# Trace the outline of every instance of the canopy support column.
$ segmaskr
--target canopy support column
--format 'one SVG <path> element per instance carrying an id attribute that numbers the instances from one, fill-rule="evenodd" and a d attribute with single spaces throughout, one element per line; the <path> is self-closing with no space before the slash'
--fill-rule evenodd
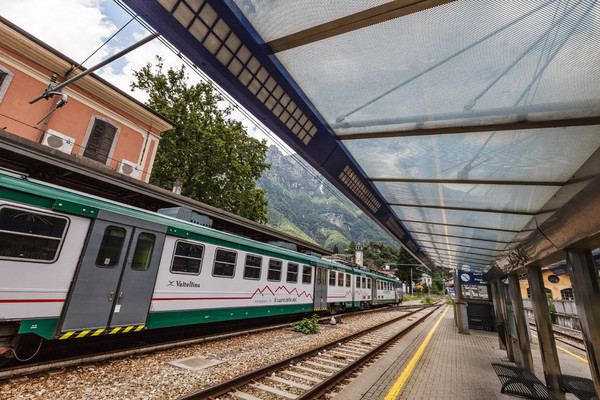
<path id="1" fill-rule="evenodd" d="M 600 396 L 600 369 L 598 363 L 600 359 L 600 310 L 598 306 L 600 303 L 600 292 L 597 272 L 594 263 L 591 251 L 588 249 L 566 249 L 566 256 L 578 313 L 585 341 L 589 366 L 594 384 L 596 392 Z"/>
<path id="2" fill-rule="evenodd" d="M 506 338 L 505 321 L 504 314 L 502 310 L 503 304 L 501 297 L 500 281 L 495 281 L 490 284 L 491 288 L 492 299 L 493 303 L 496 321 L 496 329 L 498 334 L 499 346 L 499 350 L 507 350 L 506 343 Z"/>
<path id="3" fill-rule="evenodd" d="M 517 337 L 519 346 L 520 356 L 522 367 L 534 373 L 534 368 L 530 344 L 529 335 L 522 298 L 519 281 L 517 274 L 511 274 L 508 276 L 509 282 L 509 289 L 517 330 Z"/>
<path id="4" fill-rule="evenodd" d="M 469 330 L 467 310 L 467 303 L 462 300 L 462 286 L 458 274 L 459 274 L 458 270 L 455 270 L 454 282 L 455 284 L 455 299 L 454 303 L 455 321 L 458 327 L 458 332 L 462 334 L 470 334 Z"/>
<path id="5" fill-rule="evenodd" d="M 545 379 L 547 385 L 559 399 L 566 399 L 562 390 L 563 385 L 561 371 L 558 356 L 549 310 L 541 269 L 539 265 L 527 266 L 527 274 L 531 293 L 531 297 L 535 318 L 542 361 Z"/>

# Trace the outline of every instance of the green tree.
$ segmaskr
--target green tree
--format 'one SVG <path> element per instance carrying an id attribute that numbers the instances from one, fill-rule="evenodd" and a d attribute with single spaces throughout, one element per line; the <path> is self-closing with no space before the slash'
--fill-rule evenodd
<path id="1" fill-rule="evenodd" d="M 271 166 L 266 161 L 267 146 L 265 141 L 260 141 L 249 136 L 241 123 L 228 118 L 233 108 L 219 109 L 218 102 L 223 100 L 210 83 L 188 84 L 184 66 L 177 70 L 170 68 L 166 73 L 163 69 L 163 60 L 157 55 L 155 67 L 150 63 L 134 73 L 136 81 L 131 84 L 132 90 L 139 89 L 149 94 L 146 104 L 172 121 L 176 127 L 162 134 L 149 183 L 171 190 L 175 181 L 181 181 L 183 185 L 182 194 L 186 196 L 260 223 L 267 223 L 267 203 L 265 198 L 266 190 L 257 188 L 256 184 L 263 171 Z"/>

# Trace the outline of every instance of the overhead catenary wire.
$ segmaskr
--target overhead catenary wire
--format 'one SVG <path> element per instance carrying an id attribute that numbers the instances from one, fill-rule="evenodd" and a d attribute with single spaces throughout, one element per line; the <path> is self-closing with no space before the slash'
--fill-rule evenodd
<path id="1" fill-rule="evenodd" d="M 301 159 L 297 153 L 291 151 L 287 145 L 267 128 L 260 121 L 244 108 L 231 96 L 227 92 L 214 82 L 196 65 L 165 39 L 161 35 L 157 38 L 165 47 L 178 57 L 189 67 L 194 71 L 205 81 L 211 84 L 223 98 L 235 109 L 247 118 L 258 129 L 277 145 L 285 154 L 292 157 L 297 164 L 311 175 L 315 179 L 319 182 L 331 193 L 356 217 L 364 223 L 368 229 L 377 235 L 381 234 L 374 230 L 370 221 L 365 220 L 363 216 L 364 214 L 359 210 L 357 214 L 355 209 L 349 204 L 348 200 L 340 196 L 327 180 L 321 176 L 310 166 L 305 161 Z M 120 0 L 113 0 L 117 5 L 134 18 L 143 27 L 152 34 L 158 33 L 152 27 L 143 20 Z"/>

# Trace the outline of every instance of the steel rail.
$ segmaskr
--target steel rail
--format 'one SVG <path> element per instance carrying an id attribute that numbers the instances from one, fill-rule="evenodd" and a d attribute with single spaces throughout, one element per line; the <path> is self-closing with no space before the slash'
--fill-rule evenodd
<path id="1" fill-rule="evenodd" d="M 223 333 L 218 333 L 181 340 L 167 341 L 149 345 L 136 347 L 123 350 L 104 351 L 75 357 L 70 357 L 35 363 L 31 363 L 5 368 L 0 368 L 0 381 L 10 379 L 19 376 L 39 373 L 54 369 L 71 367 L 130 356 L 158 351 L 168 350 L 174 348 L 205 343 L 250 334 L 254 334 L 277 329 L 290 327 L 294 322 L 287 322 L 253 328 L 249 328 Z M 384 306 L 379 308 L 341 313 L 333 315 L 335 317 L 349 317 L 366 313 L 372 313 L 388 311 L 393 307 Z M 416 307 L 409 305 L 397 305 L 393 308 L 406 309 Z M 319 322 L 326 322 L 332 316 L 324 316 L 319 318 Z"/>
<path id="2" fill-rule="evenodd" d="M 273 372 L 281 369 L 301 360 L 317 354 L 325 349 L 337 346 L 341 343 L 350 341 L 357 337 L 361 336 L 407 318 L 424 309 L 431 307 L 438 309 L 441 305 L 428 305 L 406 314 L 364 330 L 333 341 L 285 359 L 276 362 L 255 370 L 251 371 L 215 385 L 189 394 L 177 399 L 180 400 L 188 400 L 211 399 L 229 392 L 233 391 L 258 379 L 265 377 Z M 422 319 L 412 324 L 416 326 L 435 311 L 434 309 Z M 385 347 L 381 345 L 376 348 L 380 351 Z M 315 398 L 313 397 L 297 397 L 300 398 Z M 329 388 L 329 379 L 327 379 L 327 385 Z M 316 385 L 315 388 L 323 384 L 323 383 Z M 312 394 L 314 388 L 310 390 Z M 365 362 L 364 359 L 361 364 Z"/>

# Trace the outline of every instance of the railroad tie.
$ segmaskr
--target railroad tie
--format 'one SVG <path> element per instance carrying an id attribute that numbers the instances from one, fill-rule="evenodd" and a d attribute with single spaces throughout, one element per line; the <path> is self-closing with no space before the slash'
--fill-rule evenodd
<path id="1" fill-rule="evenodd" d="M 326 365 L 311 361 L 304 361 L 303 363 L 304 365 L 309 364 L 309 365 L 317 367 L 334 371 L 336 371 L 339 369 L 336 367 Z"/>
<path id="2" fill-rule="evenodd" d="M 232 393 L 232 396 L 242 400 L 263 400 L 259 398 L 254 396 L 240 391 L 237 391 Z"/>
<path id="3" fill-rule="evenodd" d="M 317 357 L 319 358 L 315 358 L 315 360 L 324 362 L 339 366 L 340 367 L 344 367 L 349 364 L 341 362 L 340 362 L 331 358 Z M 333 357 L 333 355 L 325 354 L 324 355 L 324 356 Z"/>
<path id="4" fill-rule="evenodd" d="M 307 390 L 311 388 L 311 386 L 293 381 L 282 378 L 278 376 L 268 376 L 267 378 L 274 381 L 285 384 L 289 386 L 304 390 Z"/>
<path id="5" fill-rule="evenodd" d="M 328 377 L 332 374 L 321 371 L 316 370 L 299 365 L 297 365 L 293 367 L 304 371 L 307 372 L 326 377 Z"/>
<path id="6" fill-rule="evenodd" d="M 249 387 L 250 386 L 263 391 L 283 398 L 292 400 L 297 398 L 298 396 L 294 394 L 266 385 L 258 383 L 254 384 L 250 384 Z"/>
<path id="7" fill-rule="evenodd" d="M 295 371 L 293 371 L 286 370 L 281 372 L 284 373 L 284 374 L 311 382 L 315 383 L 319 383 L 322 381 L 321 380 L 310 376 L 294 372 Z"/>

